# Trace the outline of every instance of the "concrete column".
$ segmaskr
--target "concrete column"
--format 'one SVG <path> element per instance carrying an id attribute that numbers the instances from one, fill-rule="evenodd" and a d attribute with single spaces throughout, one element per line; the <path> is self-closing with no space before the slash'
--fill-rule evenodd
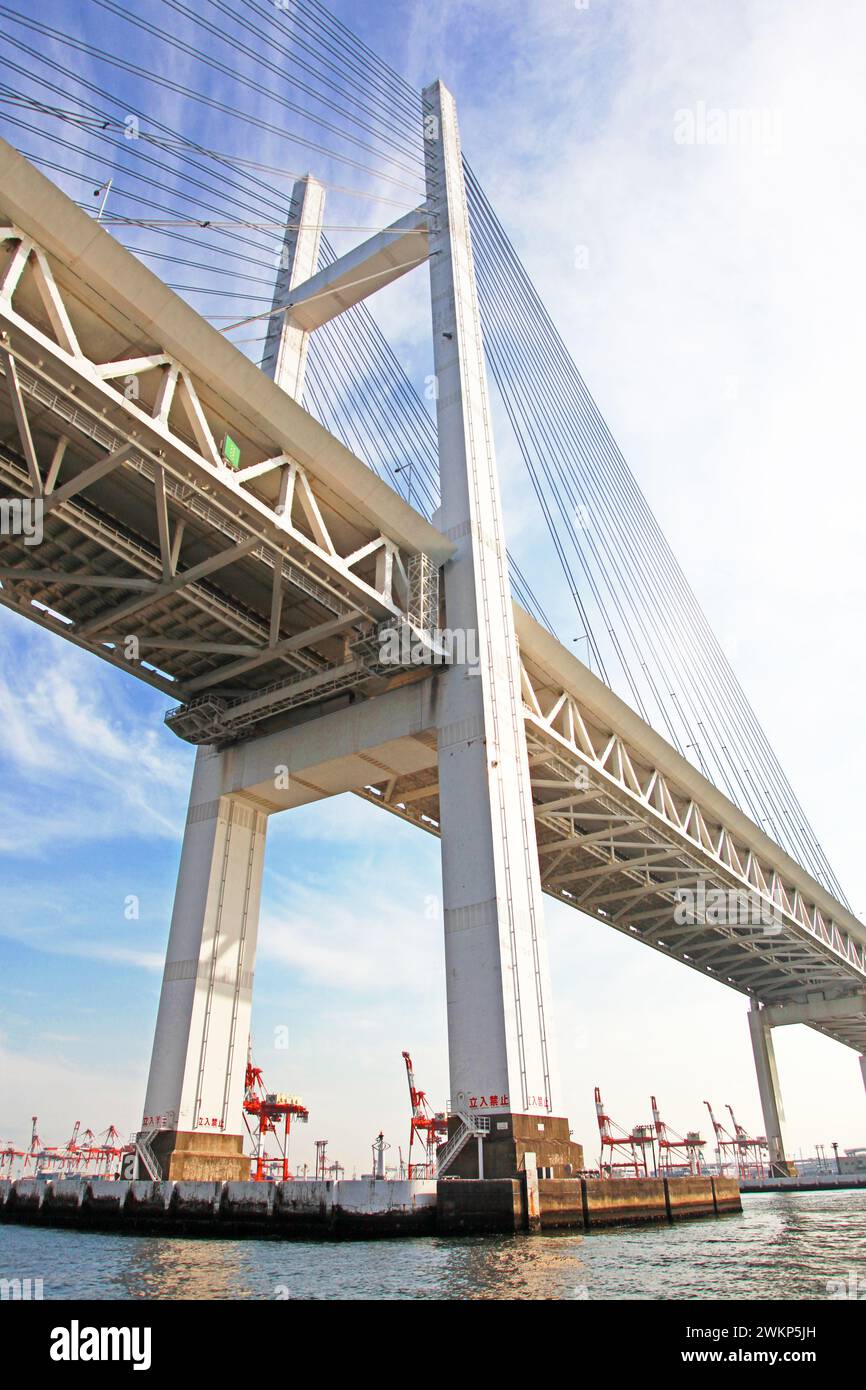
<path id="1" fill-rule="evenodd" d="M 202 747 L 197 754 L 185 831 L 144 1110 L 143 1134 L 161 1132 L 158 1156 L 166 1176 L 248 1176 L 248 1165 L 229 1156 L 242 1154 L 244 1084 L 267 817 L 257 804 L 241 795 L 222 795 L 224 755 Z M 169 1172 L 171 1156 L 177 1147 L 200 1156 L 183 1168 L 178 1159 Z M 225 1155 L 227 1171 L 220 1171 L 219 1154 Z"/>
<path id="2" fill-rule="evenodd" d="M 438 82 L 425 90 L 425 142 L 430 230 L 430 269 L 441 489 L 440 526 L 458 547 L 444 574 L 447 627 L 457 634 L 457 659 L 442 679 L 438 745 L 451 1105 L 497 1111 L 544 1117 L 562 1115 L 551 1022 L 550 992 L 533 809 L 522 711 L 518 652 L 513 623 L 500 498 L 455 105 L 449 91 Z"/>
<path id="3" fill-rule="evenodd" d="M 315 275 L 318 267 L 325 194 L 322 186 L 308 174 L 294 185 L 273 299 L 273 307 L 285 305 L 290 297 L 291 289 Z M 309 338 L 309 334 L 292 323 L 290 315 L 276 314 L 267 320 L 268 326 L 262 370 L 298 402 L 302 399 Z"/>
<path id="4" fill-rule="evenodd" d="M 859 1058 L 861 1074 L 864 1084 L 864 1088 L 866 1088 L 866 1054 L 862 1054 Z"/>
<path id="5" fill-rule="evenodd" d="M 784 1134 L 784 1113 L 770 1026 L 763 1016 L 763 1011 L 754 1000 L 748 1016 L 766 1136 L 769 1146 L 771 1169 L 774 1174 L 787 1175 L 789 1168 L 786 1157 Z"/>

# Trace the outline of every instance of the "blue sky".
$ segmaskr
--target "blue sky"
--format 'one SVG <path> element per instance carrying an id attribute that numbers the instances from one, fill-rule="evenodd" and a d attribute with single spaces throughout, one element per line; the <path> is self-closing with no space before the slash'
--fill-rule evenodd
<path id="1" fill-rule="evenodd" d="M 841 1 L 830 27 L 806 0 L 692 4 L 551 0 L 423 4 L 370 1 L 331 8 L 417 86 L 440 74 L 459 98 L 464 145 L 664 527 L 860 915 L 866 910 L 858 789 L 865 773 L 861 734 L 863 574 L 860 382 L 866 182 L 863 174 L 864 104 L 857 64 L 866 25 L 858 6 Z M 0 1138 L 23 1138 L 35 1110 L 47 1142 L 63 1140 L 74 1122 L 132 1130 L 139 1120 L 193 752 L 163 729 L 164 698 L 0 611 L 0 850 L 4 883 L 0 916 Z M 303 1094 L 313 1117 L 295 1156 L 310 1158 L 313 1138 L 328 1135 L 333 1155 L 361 1169 L 380 1126 L 396 1151 L 408 1128 L 401 1048 L 413 1051 L 420 1082 L 439 1103 L 447 1094 L 437 843 L 351 797 L 271 821 L 254 1017 L 255 1048 L 270 1085 Z M 547 915 L 565 1096 L 576 1136 L 595 1152 L 592 1086 L 601 1084 L 611 1113 L 625 1124 L 646 1118 L 653 1091 L 670 1123 L 682 1130 L 703 1124 L 702 1099 L 731 1103 L 746 1126 L 760 1126 L 743 999 L 549 901 Z M 776 1035 L 793 1147 L 864 1142 L 866 1107 L 855 1055 L 801 1028 Z M 671 140 L 673 112 L 698 104 L 783 112 L 780 150 L 679 148 Z M 539 560 L 541 528 L 507 440 L 501 442 L 508 535 L 545 602 L 560 604 L 558 577 Z M 407 289 L 382 296 L 375 312 L 416 377 L 424 375 L 426 283 L 421 275 Z M 140 53 L 124 23 L 91 5 L 46 3 L 39 16 L 121 53 Z M 233 130 L 165 92 L 156 99 L 162 120 L 222 149 Z M 110 79 L 133 110 L 155 101 L 154 92 L 126 75 Z M 250 155 L 272 164 L 290 158 L 283 141 L 256 137 Z M 177 54 L 161 70 L 188 81 L 194 68 Z M 141 2 L 132 11 L 158 23 L 164 6 Z M 280 1025 L 289 1027 L 289 1053 L 273 1046 Z M 576 270 L 575 247 L 588 247 L 588 269 Z M 123 915 L 130 894 L 140 900 L 137 920 Z M 338 221 L 350 204 L 328 197 Z"/>

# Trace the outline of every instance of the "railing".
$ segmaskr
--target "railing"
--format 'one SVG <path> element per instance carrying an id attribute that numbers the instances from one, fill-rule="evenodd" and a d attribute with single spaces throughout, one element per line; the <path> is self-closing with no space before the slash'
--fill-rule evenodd
<path id="1" fill-rule="evenodd" d="M 460 1109 L 451 1112 L 461 1120 L 460 1126 L 449 1139 L 438 1155 L 437 1164 L 437 1174 L 441 1177 L 463 1149 L 470 1138 L 484 1137 L 489 1131 L 489 1121 L 487 1117 L 477 1118 Z"/>
<path id="2" fill-rule="evenodd" d="M 155 1136 L 156 1130 L 146 1133 L 134 1135 L 134 1141 L 136 1154 L 140 1164 L 153 1182 L 161 1181 L 163 1176 L 157 1160 L 153 1154 L 151 1147 L 152 1140 Z"/>

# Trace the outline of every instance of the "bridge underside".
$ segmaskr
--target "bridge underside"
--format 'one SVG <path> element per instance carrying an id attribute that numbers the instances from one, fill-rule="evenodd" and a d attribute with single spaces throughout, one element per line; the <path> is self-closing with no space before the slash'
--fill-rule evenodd
<path id="1" fill-rule="evenodd" d="M 227 741 L 265 730 L 285 711 L 349 690 L 361 695 L 383 690 L 401 677 L 399 663 L 382 669 L 375 638 L 381 624 L 406 624 L 414 593 L 413 562 L 424 555 L 435 573 L 454 547 L 302 409 L 102 230 L 45 181 L 38 213 L 32 210 L 34 171 L 5 147 L 0 216 L 0 488 L 7 502 L 0 542 L 0 602 L 179 700 L 175 731 L 194 742 Z"/>
<path id="2" fill-rule="evenodd" d="M 809 892 L 806 876 L 771 841 L 526 614 L 515 609 L 524 675 L 524 706 L 543 891 L 660 952 L 767 1005 L 811 1004 L 815 1018 L 799 1020 L 861 1052 L 866 1048 L 863 948 L 816 883 Z M 380 697 L 355 702 L 349 713 L 344 701 L 293 713 L 283 730 L 232 749 L 224 793 L 245 793 L 270 813 L 349 791 L 434 835 L 440 834 L 437 734 L 440 715 L 440 676 L 417 676 Z M 275 764 L 288 768 L 288 786 L 275 791 L 272 776 Z M 837 1001 L 826 1018 L 813 1006 L 820 1000 Z M 693 893 L 695 911 L 684 913 L 680 903 Z M 724 909 L 713 908 L 724 893 Z"/>
<path id="3" fill-rule="evenodd" d="M 851 998 L 851 1015 L 809 1022 L 812 1027 L 862 1053 L 866 1047 L 866 1025 L 861 992 L 866 981 L 862 946 L 834 916 L 829 904 L 816 902 L 785 867 L 782 852 L 730 804 L 727 820 L 718 819 L 720 794 L 672 750 L 661 768 L 650 729 L 642 746 L 623 735 L 617 699 L 563 649 L 557 659 L 558 677 L 531 648 L 549 646 L 547 636 L 525 614 L 517 612 L 522 658 L 527 677 L 525 714 L 543 891 L 686 965 L 767 1005 Z M 441 829 L 436 764 L 432 760 L 412 772 L 371 776 L 358 791 L 366 800 L 435 834 Z M 572 689 L 560 710 L 562 670 L 571 667 Z M 433 748 L 430 731 L 412 738 Z"/>

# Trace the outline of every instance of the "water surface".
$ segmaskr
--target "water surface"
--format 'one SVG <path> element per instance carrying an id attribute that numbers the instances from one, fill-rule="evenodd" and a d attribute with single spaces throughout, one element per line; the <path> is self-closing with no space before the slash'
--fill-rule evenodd
<path id="1" fill-rule="evenodd" d="M 866 1191 L 861 1191 L 743 1196 L 744 1213 L 720 1219 L 583 1234 L 572 1232 L 510 1237 L 419 1238 L 339 1243 L 162 1238 L 0 1226 L 0 1277 L 42 1279 L 45 1299 L 446 1299 L 828 1299 L 827 1280 L 843 1280 L 866 1296 Z"/>

